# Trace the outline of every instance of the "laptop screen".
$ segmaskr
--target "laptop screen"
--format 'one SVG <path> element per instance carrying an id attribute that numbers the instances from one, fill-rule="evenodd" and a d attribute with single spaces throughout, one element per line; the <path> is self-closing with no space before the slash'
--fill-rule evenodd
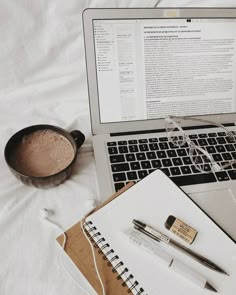
<path id="1" fill-rule="evenodd" d="M 228 113 L 235 112 L 236 50 L 236 20 L 232 18 L 196 18 L 192 19 L 181 18 L 169 19 L 93 19 L 93 28 L 100 116 L 100 123 L 109 123 L 157 119 L 164 118 L 166 114 L 181 115 L 198 115 Z"/>

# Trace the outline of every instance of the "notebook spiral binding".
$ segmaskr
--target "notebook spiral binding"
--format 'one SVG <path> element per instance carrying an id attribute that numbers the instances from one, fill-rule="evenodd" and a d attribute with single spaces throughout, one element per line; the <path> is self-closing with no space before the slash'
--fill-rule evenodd
<path id="1" fill-rule="evenodd" d="M 127 293 L 131 293 L 135 295 L 144 295 L 144 291 L 145 292 L 143 288 L 139 286 L 139 282 L 135 280 L 133 275 L 129 272 L 128 268 L 124 266 L 124 264 L 120 259 L 119 257 L 106 241 L 104 237 L 101 236 L 101 234 L 93 224 L 91 221 L 89 221 L 84 223 L 84 228 L 91 242 L 93 243 L 94 247 L 98 249 L 98 253 L 102 255 L 104 260 L 108 260 L 107 265 L 113 268 L 110 270 L 114 273 L 118 273 L 117 277 L 115 278 L 118 280 L 122 279 L 123 281 L 122 285 L 123 287 L 127 287 Z"/>

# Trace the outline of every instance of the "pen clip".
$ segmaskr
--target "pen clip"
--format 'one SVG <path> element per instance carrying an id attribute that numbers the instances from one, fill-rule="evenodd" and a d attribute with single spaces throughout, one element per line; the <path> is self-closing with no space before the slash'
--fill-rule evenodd
<path id="1" fill-rule="evenodd" d="M 136 225 L 134 225 L 134 229 L 135 229 L 144 234 L 147 236 L 148 236 L 158 242 L 160 242 L 160 239 L 150 233 L 146 231 L 140 227 Z"/>

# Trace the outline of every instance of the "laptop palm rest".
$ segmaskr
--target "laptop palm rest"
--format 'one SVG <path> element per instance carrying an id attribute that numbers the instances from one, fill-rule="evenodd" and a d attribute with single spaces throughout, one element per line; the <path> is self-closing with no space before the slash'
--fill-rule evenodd
<path id="1" fill-rule="evenodd" d="M 221 227 L 236 241 L 236 224 L 235 220 L 236 216 L 236 197 L 232 190 L 230 189 L 225 189 L 213 191 L 201 192 L 197 193 L 189 194 L 192 199 L 209 215 L 213 218 L 217 224 Z"/>

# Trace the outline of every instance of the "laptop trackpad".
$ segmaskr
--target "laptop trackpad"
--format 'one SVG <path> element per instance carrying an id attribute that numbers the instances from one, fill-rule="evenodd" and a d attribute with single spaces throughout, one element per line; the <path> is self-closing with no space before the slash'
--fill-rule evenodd
<path id="1" fill-rule="evenodd" d="M 211 216 L 213 220 L 236 241 L 236 197 L 231 189 L 223 189 L 225 190 L 210 191 L 197 193 L 189 194 L 192 199 L 210 216 Z"/>

